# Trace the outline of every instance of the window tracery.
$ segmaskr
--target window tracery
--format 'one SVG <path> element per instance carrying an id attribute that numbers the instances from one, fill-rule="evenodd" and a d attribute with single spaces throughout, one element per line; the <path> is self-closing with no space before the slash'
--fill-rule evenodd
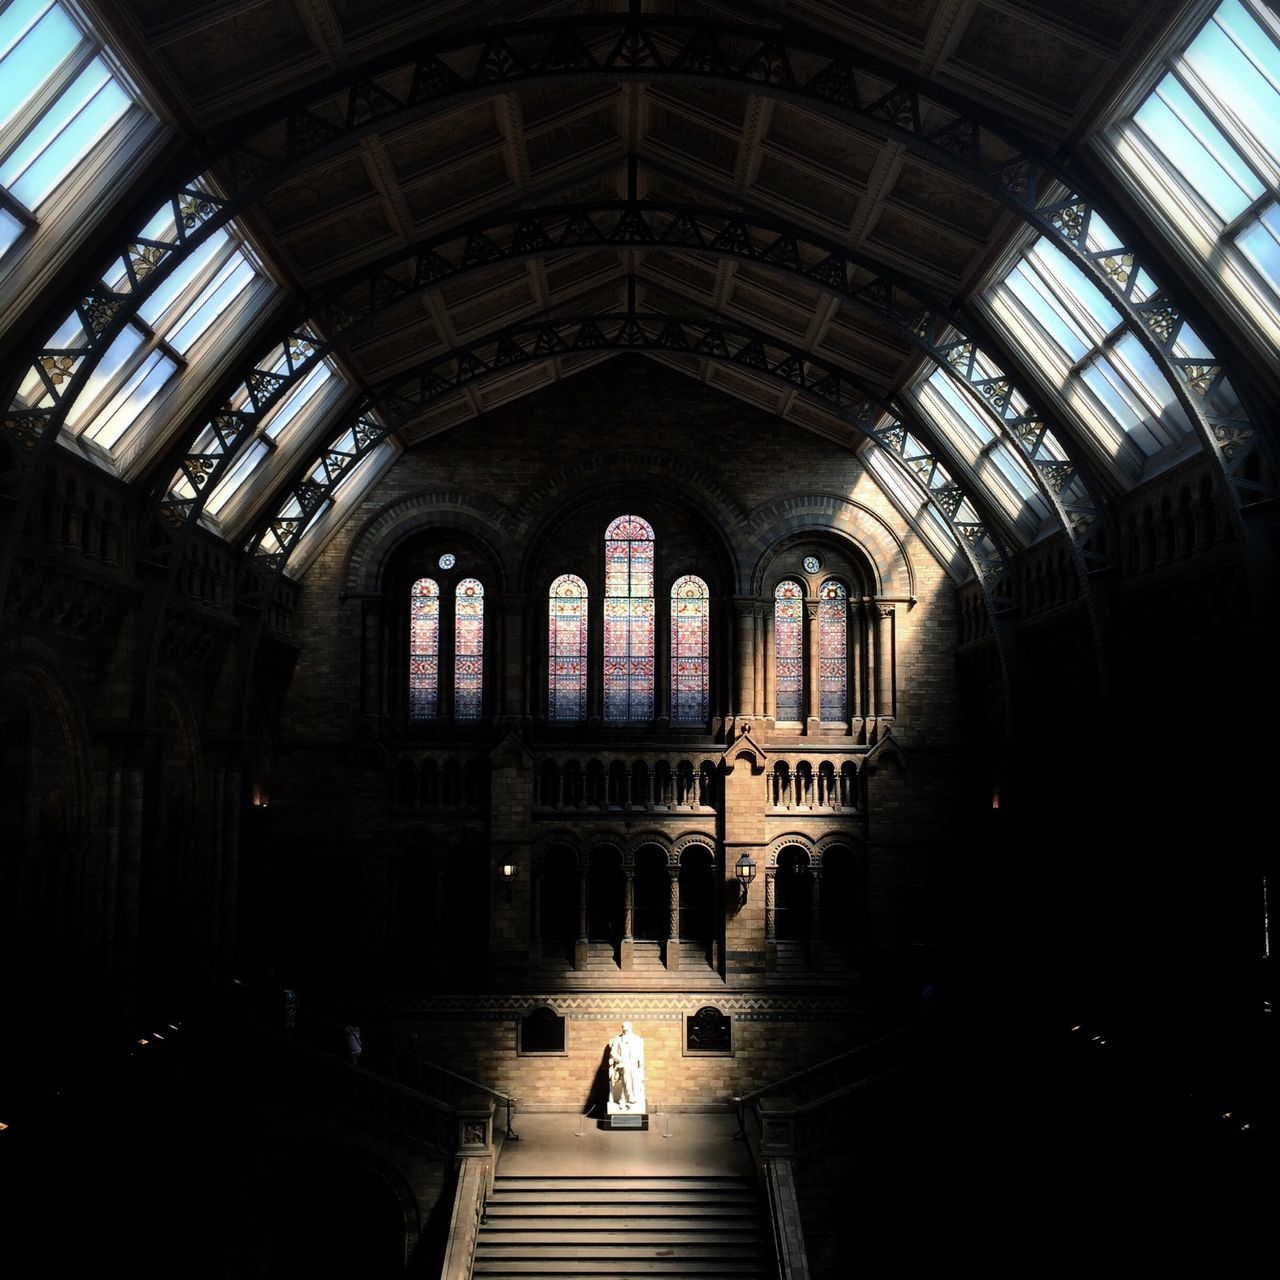
<path id="1" fill-rule="evenodd" d="M 776 586 L 774 616 L 775 638 L 776 698 L 775 720 L 785 722 L 803 720 L 804 669 L 803 618 L 805 592 L 801 583 L 785 580 Z"/>
<path id="2" fill-rule="evenodd" d="M 409 666 L 410 718 L 416 720 L 432 719 L 437 715 L 439 700 L 439 647 L 440 593 L 438 584 L 431 578 L 422 578 L 414 583 L 410 595 L 410 659 Z"/>

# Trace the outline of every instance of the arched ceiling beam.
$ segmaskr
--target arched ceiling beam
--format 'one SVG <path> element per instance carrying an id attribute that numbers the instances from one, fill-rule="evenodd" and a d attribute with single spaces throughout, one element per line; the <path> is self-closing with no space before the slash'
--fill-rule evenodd
<path id="1" fill-rule="evenodd" d="M 280 570 L 309 519 L 355 462 L 389 434 L 412 423 L 437 402 L 464 387 L 515 367 L 587 352 L 650 352 L 709 360 L 742 369 L 808 395 L 851 430 L 847 446 L 864 436 L 887 451 L 951 529 L 974 574 L 1001 612 L 1013 607 L 1008 553 L 997 527 L 984 514 L 988 505 L 951 476 L 946 462 L 935 452 L 915 453 L 906 440 L 907 431 L 936 450 L 929 426 L 846 370 L 752 327 L 724 318 L 678 317 L 660 313 L 624 312 L 593 316 L 544 319 L 509 325 L 472 343 L 434 357 L 380 385 L 325 433 L 330 440 L 339 438 L 360 423 L 368 436 L 355 457 L 330 457 L 329 447 L 301 463 L 265 510 L 249 537 L 251 548 L 266 539 L 272 550 L 256 552 L 259 557 L 281 555 Z M 269 512 L 296 501 L 301 514 L 283 520 Z M 321 481 L 310 478 L 318 467 L 325 473 Z"/>
<path id="2" fill-rule="evenodd" d="M 142 555 L 175 571 L 191 532 L 197 527 L 204 500 L 251 437 L 257 424 L 320 360 L 406 297 L 500 262 L 589 247 L 664 248 L 740 258 L 798 277 L 858 308 L 982 397 L 996 417 L 1000 437 L 1021 454 L 1047 505 L 1071 537 L 1080 585 L 1087 594 L 1098 556 L 1087 558 L 1087 534 L 1097 532 L 1100 503 L 1077 479 L 1081 472 L 1056 444 L 1061 437 L 1035 408 L 1015 409 L 1016 385 L 989 359 L 980 367 L 976 342 L 965 333 L 962 319 L 911 281 L 864 256 L 775 218 L 747 212 L 647 201 L 614 201 L 558 208 L 512 211 L 466 224 L 339 279 L 314 305 L 315 327 L 296 321 L 267 336 L 254 360 L 227 379 L 211 412 L 185 427 L 161 464 L 149 517 L 143 523 Z M 952 476 L 969 471 L 947 444 L 940 451 Z M 865 395 L 880 394 L 862 384 Z"/>
<path id="3" fill-rule="evenodd" d="M 1251 459 L 1264 449 L 1276 475 L 1275 443 L 1243 413 L 1220 415 L 1209 410 L 1231 380 L 1220 357 L 1190 359 L 1177 353 L 1189 312 L 1163 287 L 1141 296 L 1139 238 L 1124 231 L 1118 210 L 1107 208 L 1062 166 L 993 113 L 940 86 L 813 32 L 653 14 L 550 18 L 451 35 L 376 59 L 229 126 L 192 175 L 175 180 L 109 243 L 103 277 L 51 312 L 40 332 L 58 331 L 70 310 L 80 321 L 83 334 L 69 346 L 27 345 L 3 393 L 5 434 L 12 447 L 10 530 L 0 554 L 0 591 L 41 470 L 65 415 L 106 348 L 141 303 L 208 234 L 291 176 L 365 133 L 422 118 L 443 105 L 540 81 L 591 78 L 709 80 L 805 103 L 865 131 L 894 141 L 959 175 L 1010 208 L 1052 240 L 1104 288 L 1171 379 L 1216 466 L 1231 518 L 1253 545 L 1241 516 L 1242 504 L 1269 496 Z M 33 372 L 45 392 L 34 406 L 18 401 L 16 388 Z M 172 209 L 172 229 L 144 238 L 158 205 Z M 215 195 L 197 175 L 216 174 L 223 190 Z M 1214 331 L 1202 316 L 1197 323 L 1202 337 Z"/>
<path id="4" fill-rule="evenodd" d="M 982 500 L 970 494 L 949 473 L 937 455 L 912 440 L 930 441 L 929 429 L 837 367 L 737 322 L 629 312 L 617 314 L 535 321 L 509 326 L 465 347 L 455 349 L 393 379 L 338 420 L 326 435 L 331 443 L 353 433 L 353 447 L 339 453 L 330 445 L 295 470 L 250 534 L 237 592 L 239 602 L 256 611 L 258 631 L 291 555 L 316 512 L 356 464 L 391 433 L 418 418 L 432 404 L 469 385 L 518 366 L 586 352 L 643 352 L 691 356 L 743 369 L 811 397 L 850 428 L 849 444 L 862 435 L 887 452 L 918 492 L 945 520 L 979 585 L 992 627 L 1006 681 L 1011 665 L 1014 575 L 1005 545 L 996 530 L 980 516 Z"/>

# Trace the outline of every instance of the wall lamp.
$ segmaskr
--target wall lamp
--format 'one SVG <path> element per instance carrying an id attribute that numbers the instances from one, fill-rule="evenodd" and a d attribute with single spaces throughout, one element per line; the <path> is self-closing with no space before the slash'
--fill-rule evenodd
<path id="1" fill-rule="evenodd" d="M 513 885 L 519 874 L 519 864 L 513 857 L 503 861 L 499 868 L 500 876 L 506 888 L 507 901 L 511 902 L 513 898 Z"/>
<path id="2" fill-rule="evenodd" d="M 754 881 L 758 866 L 746 851 L 739 858 L 735 865 L 735 872 L 739 887 L 739 905 L 744 905 L 748 898 L 749 885 Z"/>

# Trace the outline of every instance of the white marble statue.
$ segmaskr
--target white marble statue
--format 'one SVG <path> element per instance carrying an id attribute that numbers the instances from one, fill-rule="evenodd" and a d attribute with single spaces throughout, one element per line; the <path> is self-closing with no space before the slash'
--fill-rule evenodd
<path id="1" fill-rule="evenodd" d="M 609 1114 L 638 1114 L 645 1113 L 644 1039 L 636 1034 L 630 1021 L 623 1021 L 621 1031 L 609 1041 L 609 1094 L 607 1110 Z"/>

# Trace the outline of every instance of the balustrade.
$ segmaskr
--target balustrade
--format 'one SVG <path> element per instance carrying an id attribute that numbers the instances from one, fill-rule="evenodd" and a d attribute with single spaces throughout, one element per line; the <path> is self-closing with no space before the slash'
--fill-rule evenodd
<path id="1" fill-rule="evenodd" d="M 535 802 L 538 808 L 560 810 L 698 811 L 715 809 L 717 801 L 717 772 L 713 762 L 650 756 L 642 759 L 546 759 L 537 768 Z"/>

